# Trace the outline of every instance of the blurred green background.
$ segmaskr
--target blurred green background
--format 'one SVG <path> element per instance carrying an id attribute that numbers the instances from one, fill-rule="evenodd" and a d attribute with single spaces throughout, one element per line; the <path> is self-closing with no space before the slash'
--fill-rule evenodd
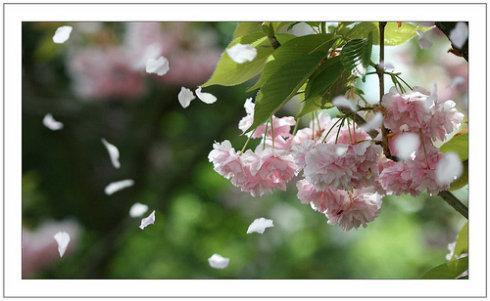
<path id="1" fill-rule="evenodd" d="M 260 278 L 419 278 L 425 271 L 444 262 L 448 243 L 452 242 L 465 220 L 438 197 L 421 196 L 385 197 L 380 216 L 365 229 L 347 232 L 327 224 L 326 218 L 298 201 L 294 182 L 286 191 L 255 199 L 239 191 L 214 171 L 207 158 L 213 142 L 229 139 L 238 150 L 245 141 L 236 125 L 244 114 L 243 104 L 246 98 L 245 85 L 234 87 L 211 87 L 205 90 L 219 97 L 215 104 L 209 106 L 195 99 L 186 110 L 180 106 L 176 97 L 182 85 L 194 89 L 208 78 L 220 53 L 229 41 L 236 23 L 156 23 L 146 37 L 129 23 L 75 23 L 72 35 L 65 44 L 57 45 L 50 40 L 59 23 L 23 23 L 23 118 L 22 122 L 23 214 L 23 278 Z M 421 52 L 415 39 L 401 47 L 401 52 L 387 54 L 397 68 L 428 66 L 423 75 L 449 79 L 459 58 L 444 66 L 439 60 L 452 60 L 446 52 L 447 40 L 436 34 L 432 50 Z M 161 39 L 174 72 L 168 79 L 145 75 L 144 71 L 124 65 L 132 54 L 120 53 L 144 40 Z M 156 210 L 156 223 L 143 231 L 138 228 L 140 220 L 128 217 L 129 209 L 134 202 L 143 203 Z M 62 228 L 71 230 L 72 242 L 64 257 L 59 259 L 52 235 Z M 245 234 L 249 224 L 257 217 L 273 218 L 275 227 L 262 234 Z M 114 169 L 100 138 L 105 138 L 118 147 L 121 153 L 122 168 Z M 127 178 L 135 179 L 135 186 L 109 196 L 103 194 L 107 183 Z M 206 259 L 216 252 L 231 259 L 229 267 L 223 270 L 213 270 Z M 115 82 L 128 91 L 94 91 L 82 86 L 92 83 Z M 48 112 L 65 125 L 61 131 L 51 131 L 42 125 L 42 119 Z M 110 63 L 112 70 L 101 70 L 100 78 L 89 78 Z M 462 199 L 467 200 L 467 187 L 456 193 Z M 462 95 L 456 101 L 464 112 L 466 105 Z M 82 68 L 75 63 L 85 54 Z M 425 78 L 417 77 L 411 81 L 424 83 Z M 293 104 L 284 110 L 295 109 Z"/>

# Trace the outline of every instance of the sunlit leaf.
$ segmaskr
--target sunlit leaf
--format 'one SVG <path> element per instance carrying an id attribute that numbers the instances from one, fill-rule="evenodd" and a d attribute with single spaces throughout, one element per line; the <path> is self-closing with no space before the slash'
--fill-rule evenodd
<path id="1" fill-rule="evenodd" d="M 445 153 L 450 152 L 454 152 L 458 154 L 459 158 L 463 161 L 467 160 L 468 158 L 468 132 L 464 132 L 460 134 L 457 134 L 449 141 L 444 144 L 440 147 L 440 151 Z"/>
<path id="2" fill-rule="evenodd" d="M 257 55 L 253 61 L 240 64 L 232 60 L 228 54 L 223 53 L 211 77 L 206 83 L 202 85 L 204 87 L 219 84 L 217 85 L 230 86 L 237 85 L 250 79 L 257 75 L 263 68 L 268 57 L 274 50 L 267 37 L 264 37 L 262 33 L 257 32 L 234 39 L 227 47 L 228 48 L 232 47 L 237 44 L 249 44 L 257 50 Z"/>
<path id="3" fill-rule="evenodd" d="M 423 279 L 454 279 L 456 278 L 468 269 L 468 257 L 464 257 L 459 259 L 450 261 L 446 263 L 440 265 L 430 270 L 422 276 Z"/>
<path id="4" fill-rule="evenodd" d="M 234 39 L 247 35 L 254 33 L 259 33 L 259 36 L 265 36 L 265 34 L 262 30 L 261 26 L 262 22 L 239 22 L 236 27 L 233 34 L 233 39 Z"/>
<path id="5" fill-rule="evenodd" d="M 466 223 L 462 228 L 458 234 L 458 235 L 456 239 L 456 243 L 454 251 L 453 259 L 458 257 L 463 254 L 468 253 L 468 223 Z"/>

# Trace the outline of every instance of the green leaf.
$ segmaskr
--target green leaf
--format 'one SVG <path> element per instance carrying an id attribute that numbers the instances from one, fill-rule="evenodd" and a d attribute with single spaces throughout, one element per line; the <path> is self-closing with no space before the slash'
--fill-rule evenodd
<path id="1" fill-rule="evenodd" d="M 316 97 L 313 97 L 308 99 L 303 102 L 303 105 L 301 111 L 298 113 L 297 118 L 303 117 L 303 116 L 316 110 L 322 108 L 321 99 L 320 95 Z"/>
<path id="2" fill-rule="evenodd" d="M 462 228 L 458 234 L 457 238 L 456 239 L 456 243 L 454 251 L 454 254 L 452 259 L 454 259 L 458 257 L 462 254 L 468 254 L 468 223 L 466 223 Z"/>
<path id="3" fill-rule="evenodd" d="M 390 46 L 394 46 L 402 44 L 416 36 L 416 31 L 425 32 L 433 27 L 427 26 L 416 25 L 408 22 L 401 22 L 400 27 L 397 22 L 388 22 L 385 28 L 385 45 Z M 377 43 L 375 44 L 379 44 L 379 38 L 377 38 Z"/>
<path id="4" fill-rule="evenodd" d="M 265 36 L 265 34 L 262 30 L 261 26 L 262 22 L 239 22 L 234 31 L 233 35 L 233 39 L 239 38 L 239 37 L 251 34 L 251 33 L 255 33 L 260 32 L 261 36 Z"/>
<path id="5" fill-rule="evenodd" d="M 275 112 L 294 96 L 297 92 L 319 65 L 320 61 L 326 56 L 326 51 L 317 51 L 308 55 L 305 55 L 293 60 L 288 60 L 285 64 L 280 64 L 276 70 L 265 83 L 259 92 L 256 98 L 254 117 L 254 122 L 250 129 L 253 130 L 259 125 L 263 123 Z M 281 61 L 277 57 L 275 61 Z"/>
<path id="6" fill-rule="evenodd" d="M 456 134 L 453 138 L 444 144 L 440 147 L 440 151 L 445 153 L 449 152 L 453 152 L 457 153 L 460 159 L 460 160 L 464 161 L 468 159 L 468 134 L 465 130 L 465 132 Z"/>
<path id="7" fill-rule="evenodd" d="M 341 62 L 345 68 L 351 70 L 355 68 L 359 65 L 366 67 L 369 65 L 371 55 L 372 47 L 372 34 L 369 34 L 369 37 L 366 39 L 355 39 L 350 41 L 342 48 L 341 55 Z"/>
<path id="8" fill-rule="evenodd" d="M 343 66 L 341 62 L 340 57 L 336 57 L 328 59 L 323 63 L 322 63 L 318 69 L 308 82 L 305 92 L 305 96 L 306 102 L 310 98 L 315 98 L 319 96 L 323 96 L 328 89 L 332 86 L 339 77 L 343 71 Z"/>
<path id="9" fill-rule="evenodd" d="M 282 46 L 275 50 L 272 56 L 273 58 L 266 65 L 260 76 L 259 80 L 251 87 L 246 91 L 250 92 L 260 88 L 267 80 L 274 73 L 285 63 L 291 61 L 299 59 L 300 57 L 308 55 L 313 52 L 319 50 L 324 50 L 326 52 L 331 47 L 334 42 L 331 35 L 319 34 L 314 35 L 309 35 L 301 37 L 295 37 L 285 42 L 281 42 Z"/>
<path id="10" fill-rule="evenodd" d="M 385 29 L 385 46 L 396 46 L 404 43 L 416 36 L 416 31 L 425 32 L 433 27 L 417 25 L 407 22 L 401 22 L 399 27 L 398 22 L 387 22 Z M 379 22 L 360 22 L 352 27 L 350 31 L 343 30 L 343 35 L 349 39 L 358 39 L 367 38 L 371 32 L 373 35 L 373 44 L 379 45 Z"/>
<path id="11" fill-rule="evenodd" d="M 257 32 L 234 39 L 227 48 L 239 43 L 244 44 L 250 44 L 257 49 L 257 55 L 253 61 L 240 64 L 235 62 L 224 52 L 218 62 L 215 70 L 210 79 L 202 85 L 204 87 L 212 85 L 216 85 L 231 86 L 240 84 L 252 78 L 262 71 L 269 55 L 274 51 L 268 39 L 258 32 Z"/>
<path id="12" fill-rule="evenodd" d="M 459 259 L 449 261 L 434 268 L 425 273 L 422 278 L 425 279 L 455 279 L 464 272 L 468 269 L 468 257 L 464 257 Z"/>

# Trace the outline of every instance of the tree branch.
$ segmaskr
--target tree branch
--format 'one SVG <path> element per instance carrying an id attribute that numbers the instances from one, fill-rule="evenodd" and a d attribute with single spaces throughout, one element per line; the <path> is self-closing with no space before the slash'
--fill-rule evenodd
<path id="1" fill-rule="evenodd" d="M 379 103 L 381 104 L 382 99 L 384 94 L 385 87 L 384 86 L 384 68 L 380 66 L 384 63 L 384 47 L 385 33 L 384 33 L 387 22 L 379 22 L 379 45 L 380 49 L 379 62 L 375 67 L 379 82 Z M 382 143 L 383 151 L 386 157 L 393 160 L 389 147 L 388 140 L 388 130 L 384 125 L 384 121 L 381 126 L 382 139 Z"/>
<path id="2" fill-rule="evenodd" d="M 468 208 L 457 198 L 451 192 L 447 191 L 443 191 L 439 193 L 439 196 L 447 203 L 462 215 L 467 219 L 468 219 Z"/>
<path id="3" fill-rule="evenodd" d="M 435 26 L 445 34 L 448 38 L 450 41 L 449 37 L 451 32 L 454 28 L 456 26 L 457 22 L 435 22 Z M 468 61 L 468 39 L 461 48 L 456 47 L 451 41 L 451 47 L 453 48 L 448 51 L 456 55 L 462 57 Z"/>

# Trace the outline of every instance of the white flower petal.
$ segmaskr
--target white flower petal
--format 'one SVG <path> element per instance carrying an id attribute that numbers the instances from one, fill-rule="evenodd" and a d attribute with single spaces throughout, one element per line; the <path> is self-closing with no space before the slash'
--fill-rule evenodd
<path id="1" fill-rule="evenodd" d="M 341 107 L 347 108 L 353 112 L 356 112 L 357 110 L 357 106 L 352 102 L 343 96 L 338 96 L 333 99 L 332 104 L 339 108 L 343 108 Z"/>
<path id="2" fill-rule="evenodd" d="M 155 210 L 153 210 L 150 215 L 145 218 L 142 219 L 139 228 L 142 230 L 146 228 L 148 226 L 155 223 Z"/>
<path id="3" fill-rule="evenodd" d="M 152 74 L 152 73 L 156 73 L 157 75 L 162 76 L 166 74 L 169 70 L 169 62 L 165 57 L 161 56 L 157 59 L 155 59 L 151 58 L 147 60 L 146 65 L 146 72 Z"/>
<path id="4" fill-rule="evenodd" d="M 63 128 L 63 123 L 60 122 L 55 120 L 53 116 L 50 114 L 46 114 L 43 119 L 43 125 L 49 129 L 55 131 L 55 130 L 59 130 Z"/>
<path id="5" fill-rule="evenodd" d="M 465 44 L 468 38 L 468 27 L 466 23 L 464 22 L 458 22 L 451 32 L 450 33 L 449 37 L 453 45 L 457 47 L 458 48 L 462 48 Z"/>
<path id="6" fill-rule="evenodd" d="M 379 112 L 376 112 L 374 116 L 364 124 L 360 128 L 367 132 L 368 132 L 371 130 L 380 128 L 383 121 L 383 114 Z"/>
<path id="7" fill-rule="evenodd" d="M 105 194 L 107 195 L 111 195 L 114 193 L 126 188 L 130 187 L 134 185 L 134 181 L 130 179 L 125 179 L 127 180 L 124 180 L 113 182 L 109 184 L 105 187 Z"/>
<path id="8" fill-rule="evenodd" d="M 195 91 L 196 94 L 199 99 L 203 102 L 207 104 L 211 104 L 217 101 L 217 98 L 213 95 L 209 93 L 204 92 L 200 92 L 202 91 L 202 87 L 200 85 Z"/>
<path id="9" fill-rule="evenodd" d="M 263 234 L 265 230 L 265 229 L 273 227 L 273 220 L 264 218 L 257 218 L 259 219 L 255 219 L 249 226 L 247 230 L 247 234 L 254 233 L 254 232 L 257 233 Z"/>
<path id="10" fill-rule="evenodd" d="M 394 142 L 396 151 L 396 156 L 402 160 L 408 160 L 413 158 L 420 145 L 420 139 L 418 135 L 414 133 L 402 133 L 396 137 Z"/>
<path id="11" fill-rule="evenodd" d="M 444 154 L 443 158 L 438 162 L 436 169 L 436 179 L 439 184 L 449 184 L 455 180 L 460 177 L 463 171 L 463 165 L 457 154 L 452 152 Z"/>
<path id="12" fill-rule="evenodd" d="M 62 26 L 58 27 L 55 33 L 52 38 L 53 42 L 57 44 L 61 44 L 67 41 L 68 40 L 73 29 L 73 27 L 71 26 Z"/>
<path id="13" fill-rule="evenodd" d="M 101 140 L 104 145 L 106 148 L 109 154 L 112 165 L 117 169 L 119 169 L 121 165 L 119 161 L 119 152 L 118 148 L 103 138 Z"/>
<path id="14" fill-rule="evenodd" d="M 226 268 L 229 264 L 230 259 L 215 253 L 212 256 L 208 258 L 208 262 L 211 267 L 215 269 L 222 269 Z"/>
<path id="15" fill-rule="evenodd" d="M 147 212 L 148 208 L 148 206 L 144 204 L 137 202 L 131 206 L 129 213 L 130 217 L 134 218 L 139 217 L 141 217 L 143 214 Z"/>
<path id="16" fill-rule="evenodd" d="M 257 50 L 252 46 L 248 44 L 243 44 L 237 43 L 239 44 L 236 44 L 230 48 L 226 49 L 226 52 L 230 57 L 233 61 L 239 64 L 242 64 L 246 62 L 250 62 L 254 60 L 257 54 Z"/>
<path id="17" fill-rule="evenodd" d="M 307 35 L 316 34 L 316 33 L 312 26 L 311 26 L 305 22 L 300 22 L 296 24 L 288 31 L 292 34 L 298 37 Z"/>
<path id="18" fill-rule="evenodd" d="M 59 232 L 58 232 L 54 235 L 54 239 L 56 240 L 58 247 L 58 251 L 61 259 L 62 256 L 63 257 L 64 254 L 70 241 L 70 236 L 67 232 L 61 231 Z"/>
<path id="19" fill-rule="evenodd" d="M 178 95 L 178 100 L 181 105 L 183 108 L 187 108 L 190 105 L 191 101 L 195 99 L 194 93 L 189 89 L 185 87 L 181 87 L 181 89 Z"/>

